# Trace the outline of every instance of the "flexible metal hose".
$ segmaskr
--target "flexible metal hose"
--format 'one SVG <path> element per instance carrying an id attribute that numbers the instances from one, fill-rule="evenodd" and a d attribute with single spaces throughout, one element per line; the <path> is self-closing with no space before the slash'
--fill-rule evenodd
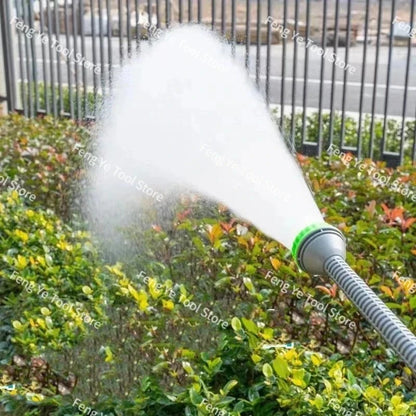
<path id="1" fill-rule="evenodd" d="M 376 295 L 369 287 L 350 267 L 341 256 L 336 255 L 328 258 L 324 265 L 325 270 L 329 276 L 333 279 L 346 295 L 387 342 L 390 347 L 396 351 L 413 371 L 416 375 L 416 338 L 398 318 Z"/>

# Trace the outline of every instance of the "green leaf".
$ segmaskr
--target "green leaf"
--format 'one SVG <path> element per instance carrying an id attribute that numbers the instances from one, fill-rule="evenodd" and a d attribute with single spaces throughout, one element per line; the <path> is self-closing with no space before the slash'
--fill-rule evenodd
<path id="1" fill-rule="evenodd" d="M 83 286 L 82 289 L 83 293 L 87 295 L 91 295 L 89 294 L 93 293 L 93 290 L 88 286 Z"/>
<path id="2" fill-rule="evenodd" d="M 238 384 L 238 381 L 236 380 L 231 380 L 225 385 L 223 389 L 224 393 L 224 394 L 228 394 L 232 389 L 233 388 Z"/>
<path id="3" fill-rule="evenodd" d="M 278 376 L 284 379 L 287 379 L 290 373 L 290 371 L 287 363 L 283 358 L 279 357 L 276 357 L 272 362 L 272 364 L 273 368 Z"/>
<path id="4" fill-rule="evenodd" d="M 250 332 L 254 334 L 258 334 L 258 328 L 256 324 L 252 321 L 245 318 L 242 318 L 242 322 L 245 328 Z"/>
<path id="5" fill-rule="evenodd" d="M 245 286 L 251 293 L 255 293 L 255 289 L 253 284 L 250 278 L 246 277 L 244 277 L 243 280 Z"/>
<path id="6" fill-rule="evenodd" d="M 191 402 L 196 406 L 198 406 L 202 401 L 202 397 L 192 386 L 189 391 Z"/>
<path id="7" fill-rule="evenodd" d="M 12 322 L 13 327 L 17 330 L 19 331 L 23 329 L 23 326 L 20 321 L 15 320 L 15 321 Z"/>
<path id="8" fill-rule="evenodd" d="M 233 317 L 235 318 L 232 318 L 231 325 L 234 331 L 238 331 L 242 329 L 241 321 L 237 317 Z"/>
<path id="9" fill-rule="evenodd" d="M 271 366 L 267 363 L 265 363 L 262 368 L 263 373 L 267 379 L 273 376 L 273 370 Z"/>

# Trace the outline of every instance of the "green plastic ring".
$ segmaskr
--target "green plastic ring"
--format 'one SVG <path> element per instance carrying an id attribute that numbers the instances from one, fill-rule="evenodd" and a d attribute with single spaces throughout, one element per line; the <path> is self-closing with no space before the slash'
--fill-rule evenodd
<path id="1" fill-rule="evenodd" d="M 337 230 L 336 227 L 333 226 L 325 222 L 320 222 L 322 223 L 318 223 L 312 224 L 306 227 L 299 232 L 294 241 L 292 247 L 292 254 L 296 262 L 297 262 L 297 258 L 299 249 L 301 244 L 308 235 L 317 230 L 322 229 L 326 229 L 331 228 Z"/>

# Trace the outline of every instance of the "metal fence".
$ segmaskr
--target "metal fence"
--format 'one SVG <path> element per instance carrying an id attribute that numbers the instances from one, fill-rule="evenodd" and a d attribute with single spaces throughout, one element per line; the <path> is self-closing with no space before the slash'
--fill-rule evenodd
<path id="1" fill-rule="evenodd" d="M 1 0 L 0 18 L 7 105 L 10 111 L 20 111 L 29 117 L 44 113 L 90 121 L 95 118 L 104 97 L 111 92 L 115 74 L 124 63 L 154 43 L 162 32 L 178 24 L 197 23 L 205 25 L 218 32 L 228 40 L 231 54 L 244 66 L 274 111 L 285 136 L 297 150 L 305 154 L 321 155 L 331 143 L 358 156 L 386 160 L 389 165 L 401 164 L 406 159 L 416 161 L 416 68 L 414 42 L 416 35 L 414 24 L 415 0 L 163 0 Z"/>

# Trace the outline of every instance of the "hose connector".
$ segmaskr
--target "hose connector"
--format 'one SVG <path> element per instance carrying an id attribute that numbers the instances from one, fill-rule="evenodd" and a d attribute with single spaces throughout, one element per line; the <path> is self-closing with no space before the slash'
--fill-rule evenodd
<path id="1" fill-rule="evenodd" d="M 296 237 L 292 246 L 292 254 L 301 269 L 312 275 L 327 275 L 325 268 L 325 264 L 328 259 L 334 256 L 342 257 L 345 261 L 346 255 L 346 243 L 344 235 L 336 228 L 324 222 L 310 225 L 302 230 Z"/>

